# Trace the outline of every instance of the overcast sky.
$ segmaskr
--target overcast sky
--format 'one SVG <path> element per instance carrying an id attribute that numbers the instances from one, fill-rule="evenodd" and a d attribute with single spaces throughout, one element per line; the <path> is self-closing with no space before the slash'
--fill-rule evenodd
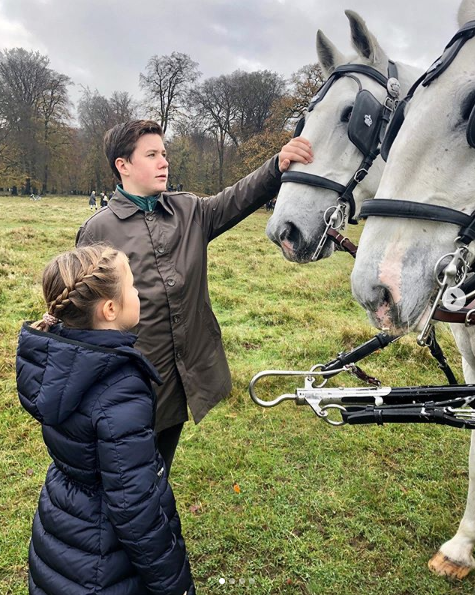
<path id="1" fill-rule="evenodd" d="M 345 53 L 350 53 L 349 30 L 344 10 L 349 8 L 359 13 L 392 59 L 426 67 L 438 56 L 457 28 L 456 16 L 460 0 L 167 0 L 19 0 L 0 0 L 0 49 L 21 47 L 48 55 L 53 69 L 69 76 L 77 85 L 71 88 L 71 96 L 76 102 L 82 84 L 109 97 L 114 90 L 127 91 L 139 99 L 141 95 L 138 80 L 151 56 L 169 54 L 174 51 L 187 53 L 197 62 L 204 78 L 230 73 L 237 69 L 247 70 L 270 69 L 287 77 L 304 65 L 316 61 L 315 40 L 316 31 L 320 29 Z"/>

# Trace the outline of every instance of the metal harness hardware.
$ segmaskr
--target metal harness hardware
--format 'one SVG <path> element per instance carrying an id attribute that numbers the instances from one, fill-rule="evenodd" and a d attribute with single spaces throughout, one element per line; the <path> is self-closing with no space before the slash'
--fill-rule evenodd
<path id="1" fill-rule="evenodd" d="M 333 426 L 362 424 L 409 423 L 437 423 L 459 428 L 475 429 L 475 410 L 469 409 L 475 401 L 475 385 L 400 387 L 377 386 L 373 387 L 351 387 L 329 388 L 325 386 L 330 378 L 344 372 L 353 374 L 360 369 L 354 364 L 374 352 L 391 344 L 400 338 L 380 333 L 372 339 L 349 352 L 339 354 L 337 358 L 326 364 L 317 364 L 307 371 L 266 370 L 255 375 L 249 385 L 249 393 L 255 403 L 266 408 L 275 406 L 287 400 L 293 401 L 298 405 L 309 405 L 318 417 Z M 272 400 L 263 400 L 257 396 L 256 386 L 264 377 L 297 376 L 304 377 L 304 387 L 296 389 L 295 393 L 283 394 Z M 380 382 L 365 374 L 363 380 L 373 383 Z M 337 420 L 330 417 L 331 412 L 341 414 L 341 419 Z M 315 386 L 318 377 L 322 381 Z"/>
<path id="2" fill-rule="evenodd" d="M 250 395 L 254 402 L 263 407 L 273 407 L 287 400 L 292 400 L 298 405 L 309 405 L 318 417 L 334 426 L 375 423 L 379 425 L 386 423 L 434 423 L 448 425 L 459 428 L 475 429 L 475 410 L 464 408 L 471 407 L 475 400 L 475 385 L 404 387 L 352 387 L 328 388 L 324 386 L 328 377 L 337 373 L 349 371 L 350 365 L 339 370 L 330 372 L 318 371 L 314 368 L 308 371 L 284 371 L 268 370 L 255 375 L 249 386 Z M 256 387 L 259 380 L 269 376 L 305 376 L 304 388 L 297 388 L 294 394 L 283 394 L 270 401 L 262 400 L 257 396 Z M 341 420 L 335 420 L 329 417 L 331 411 L 341 413 Z M 325 379 L 318 387 L 314 386 L 315 376 L 321 376 Z"/>

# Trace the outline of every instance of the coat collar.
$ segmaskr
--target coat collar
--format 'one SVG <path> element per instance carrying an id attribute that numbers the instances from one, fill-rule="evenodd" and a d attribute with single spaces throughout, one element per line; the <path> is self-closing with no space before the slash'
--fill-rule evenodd
<path id="1" fill-rule="evenodd" d="M 141 209 L 135 203 L 126 197 L 116 189 L 112 198 L 109 202 L 108 206 L 119 219 L 124 220 L 134 215 Z M 167 193 L 162 193 L 158 199 L 157 206 L 160 205 L 169 215 L 174 215 L 174 211 L 169 202 Z"/>
<path id="2" fill-rule="evenodd" d="M 137 350 L 133 348 L 138 336 L 130 332 L 124 332 L 110 329 L 104 330 L 87 330 L 71 329 L 58 324 L 54 329 L 55 333 L 44 333 L 45 335 L 54 334 L 56 338 L 61 337 L 68 342 L 87 349 L 96 349 L 108 352 L 114 352 L 118 355 L 123 355 L 134 360 L 137 365 L 141 368 L 143 372 L 158 384 L 162 384 L 162 380 L 153 365 Z M 28 327 L 30 331 L 34 329 Z"/>
<path id="3" fill-rule="evenodd" d="M 110 329 L 101 330 L 97 329 L 88 329 L 86 330 L 70 328 L 59 325 L 54 328 L 54 334 L 77 343 L 82 343 L 84 347 L 93 346 L 111 349 L 127 346 L 132 347 L 137 340 L 137 335 L 130 332 L 126 332 Z"/>

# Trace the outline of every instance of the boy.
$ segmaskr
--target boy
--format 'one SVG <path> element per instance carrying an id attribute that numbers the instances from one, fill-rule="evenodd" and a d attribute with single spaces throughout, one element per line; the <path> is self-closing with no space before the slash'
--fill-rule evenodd
<path id="1" fill-rule="evenodd" d="M 204 199 L 189 193 L 167 193 L 168 165 L 161 126 L 154 121 L 136 120 L 117 125 L 106 133 L 104 143 L 106 155 L 113 172 L 120 182 L 108 208 L 95 214 L 79 229 L 76 246 L 83 246 L 98 242 L 106 242 L 127 254 L 141 301 L 141 318 L 136 330 L 138 337 L 136 346 L 154 365 L 162 377 L 163 385 L 157 388 L 156 420 L 157 445 L 169 471 L 184 422 L 188 419 L 187 404 L 197 424 L 222 398 L 230 394 L 231 378 L 222 343 L 220 328 L 211 308 L 207 280 L 207 247 L 209 242 L 235 225 L 278 194 L 280 186 L 280 177 L 293 161 L 308 163 L 313 159 L 310 143 L 301 137 L 292 139 L 279 153 L 250 175 L 214 196 Z"/>

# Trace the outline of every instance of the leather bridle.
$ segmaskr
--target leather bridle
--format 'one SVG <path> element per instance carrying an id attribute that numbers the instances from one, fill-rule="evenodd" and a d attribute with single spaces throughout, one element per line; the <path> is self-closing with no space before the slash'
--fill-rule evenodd
<path id="1" fill-rule="evenodd" d="M 378 198 L 364 201 L 360 214 L 361 219 L 373 216 L 425 220 L 460 226 L 460 231 L 455 241 L 455 251 L 439 259 L 434 271 L 439 288 L 438 293 L 432 305 L 431 312 L 418 338 L 418 343 L 427 346 L 434 319 L 454 323 L 463 323 L 467 326 L 475 325 L 475 310 L 463 307 L 453 312 L 441 306 L 446 292 L 451 289 L 459 288 L 466 294 L 474 294 L 475 284 L 475 275 L 467 281 L 468 274 L 473 272 L 473 260 L 467 247 L 475 238 L 475 211 L 470 215 L 454 209 L 432 204 L 403 200 Z M 443 73 L 453 61 L 464 44 L 475 35 L 475 21 L 469 21 L 457 32 L 446 47 L 444 53 L 414 85 L 398 108 L 402 110 L 412 98 L 416 89 L 421 85 L 426 88 Z M 471 141 L 472 135 L 470 131 L 475 119 L 475 107 L 469 119 L 467 134 L 467 140 L 470 146 L 475 147 Z M 387 132 L 390 139 L 389 148 L 384 152 L 388 153 L 395 136 L 390 127 Z M 442 262 L 449 258 L 450 262 L 445 268 L 441 269 Z M 398 118 L 395 124 L 399 128 L 402 124 L 403 118 Z"/>
<path id="2" fill-rule="evenodd" d="M 329 208 L 325 214 L 326 229 L 312 259 L 317 259 L 328 236 L 328 232 L 331 228 L 335 230 L 343 228 L 346 221 L 346 213 L 348 209 L 348 223 L 356 224 L 356 206 L 353 192 L 357 185 L 363 181 L 374 161 L 380 153 L 380 146 L 383 139 L 392 114 L 396 108 L 400 89 L 397 68 L 394 62 L 389 61 L 387 77 L 369 65 L 350 64 L 339 66 L 332 73 L 324 85 L 310 103 L 307 109 L 307 114 L 312 112 L 323 99 L 334 82 L 342 78 L 350 78 L 358 84 L 358 91 L 349 125 L 349 138 L 363 154 L 363 158 L 358 168 L 345 186 L 329 178 L 308 173 L 295 171 L 283 172 L 281 179 L 282 183 L 290 182 L 328 189 L 338 194 L 337 206 Z M 383 103 L 379 103 L 369 91 L 364 90 L 358 75 L 368 76 L 386 89 L 387 95 Z M 365 131 L 364 125 L 356 118 L 364 117 L 366 126 L 374 126 L 369 142 L 359 142 L 359 136 L 358 131 Z M 365 114 L 365 105 L 373 107 L 377 114 L 377 122 L 372 121 L 371 115 Z M 305 124 L 305 115 L 297 125 L 294 136 L 299 136 Z M 358 115 L 353 113 L 361 105 Z M 350 129 L 355 129 L 352 135 Z"/>

